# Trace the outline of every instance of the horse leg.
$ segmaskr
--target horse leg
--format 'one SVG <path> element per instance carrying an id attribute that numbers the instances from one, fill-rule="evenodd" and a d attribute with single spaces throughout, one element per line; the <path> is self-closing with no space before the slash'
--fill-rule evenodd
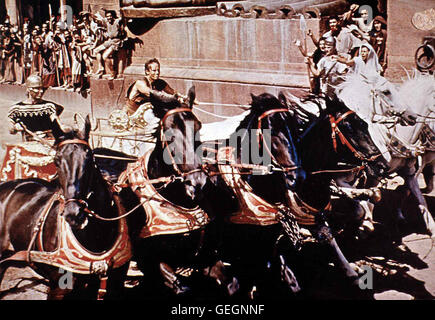
<path id="1" fill-rule="evenodd" d="M 331 230 L 327 224 L 324 217 L 324 213 L 320 213 L 316 216 L 317 220 L 317 229 L 314 234 L 318 242 L 322 244 L 327 246 L 333 257 L 336 266 L 337 266 L 343 271 L 346 278 L 352 281 L 353 284 L 358 284 L 358 276 L 357 272 L 353 269 L 339 247 L 335 239 L 332 234 Z"/>
<path id="2" fill-rule="evenodd" d="M 425 166 L 422 172 L 426 186 L 425 188 L 421 190 L 423 194 L 424 193 L 428 194 L 431 193 L 433 190 L 434 184 L 433 180 L 435 173 L 435 167 L 432 163 Z"/>
<path id="3" fill-rule="evenodd" d="M 160 266 L 160 270 L 161 274 L 164 278 L 165 282 L 163 283 L 172 290 L 176 295 L 183 294 L 191 290 L 190 288 L 182 284 L 179 277 L 171 267 L 167 264 L 161 261 Z"/>
<path id="4" fill-rule="evenodd" d="M 361 203 L 360 204 L 363 209 L 365 213 L 364 215 L 364 219 L 362 223 L 362 227 L 365 232 L 369 232 L 370 233 L 374 231 L 374 225 L 373 216 L 374 204 L 368 201 L 364 200 L 359 202 Z"/>
<path id="5" fill-rule="evenodd" d="M 205 268 L 203 272 L 205 275 L 215 280 L 217 284 L 225 289 L 225 294 L 229 296 L 233 296 L 239 289 L 239 284 L 237 278 L 230 274 L 228 269 L 220 259 L 213 266 Z"/>
<path id="6" fill-rule="evenodd" d="M 418 206 L 421 213 L 428 233 L 431 237 L 435 237 L 435 222 L 432 216 L 427 207 L 427 204 L 425 199 L 419 188 L 417 177 L 414 175 L 409 175 L 405 180 L 407 185 L 411 192 L 416 198 L 418 202 Z"/>
<path id="7" fill-rule="evenodd" d="M 283 255 L 280 255 L 279 257 L 280 273 L 281 281 L 289 288 L 292 293 L 297 293 L 301 291 L 301 289 L 298 282 L 296 277 L 291 269 L 288 265 Z"/>
<path id="8" fill-rule="evenodd" d="M 119 268 L 110 270 L 107 275 L 106 292 L 104 299 L 107 300 L 121 300 L 124 296 L 124 283 L 127 277 L 129 266 L 128 262 Z"/>

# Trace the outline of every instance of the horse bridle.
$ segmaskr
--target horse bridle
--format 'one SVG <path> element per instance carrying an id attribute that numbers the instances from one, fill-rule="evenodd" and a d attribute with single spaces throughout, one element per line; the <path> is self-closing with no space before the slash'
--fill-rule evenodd
<path id="1" fill-rule="evenodd" d="M 266 117 L 278 112 L 288 112 L 290 111 L 286 108 L 275 108 L 277 109 L 273 109 L 266 111 L 258 117 L 257 128 L 257 141 L 260 149 L 261 145 L 261 141 L 264 141 L 264 136 L 261 124 L 262 124 L 262 120 Z M 282 171 L 287 172 L 297 170 L 298 166 L 285 167 L 281 166 L 273 155 L 271 151 L 267 145 L 267 143 L 264 143 L 263 145 L 270 156 L 272 161 L 282 169 Z"/>
<path id="2" fill-rule="evenodd" d="M 164 124 L 168 117 L 173 115 L 177 113 L 186 112 L 188 112 L 193 113 L 191 109 L 192 108 L 183 107 L 185 108 L 177 108 L 169 110 L 163 117 L 160 121 L 160 135 L 162 146 L 163 151 L 167 148 L 174 171 L 179 175 L 181 180 L 190 173 L 202 171 L 202 167 L 201 169 L 195 169 L 186 173 L 182 172 L 178 167 L 172 154 L 169 149 L 169 145 L 167 140 L 165 139 L 164 138 Z"/>
<path id="3" fill-rule="evenodd" d="M 336 136 L 338 135 L 340 142 L 350 150 L 354 155 L 358 159 L 362 161 L 369 162 L 376 160 L 381 154 L 376 155 L 369 158 L 366 158 L 362 153 L 355 149 L 352 145 L 340 130 L 338 124 L 350 115 L 356 112 L 349 110 L 336 119 L 333 115 L 329 115 L 329 118 L 331 126 L 331 134 L 334 151 L 338 154 L 337 147 L 337 140 Z"/>
<path id="4" fill-rule="evenodd" d="M 68 198 L 67 200 L 64 195 L 60 195 L 63 201 L 63 203 L 61 207 L 61 211 L 62 213 L 64 209 L 67 204 L 71 202 L 77 202 L 83 206 L 84 208 L 83 210 L 88 213 L 93 213 L 88 207 L 88 205 L 86 201 L 82 199 L 72 198 Z M 65 140 L 55 145 L 57 149 L 58 149 L 63 146 L 69 144 L 79 144 L 84 145 L 91 149 L 91 148 L 88 142 L 82 139 L 73 138 L 75 139 L 71 139 Z"/>

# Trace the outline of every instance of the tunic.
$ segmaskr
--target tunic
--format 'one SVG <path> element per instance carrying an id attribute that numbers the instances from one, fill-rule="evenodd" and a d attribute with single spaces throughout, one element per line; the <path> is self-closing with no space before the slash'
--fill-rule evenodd
<path id="1" fill-rule="evenodd" d="M 136 92 L 130 99 L 130 94 L 132 89 L 136 82 L 134 82 L 127 91 L 127 95 L 126 106 L 128 114 L 133 114 L 141 105 L 145 103 L 150 102 L 150 98 L 139 92 Z M 169 94 L 175 94 L 175 90 L 171 88 L 167 82 L 161 79 L 156 80 L 151 84 L 146 77 L 144 80 L 147 86 L 152 89 L 158 91 L 163 91 Z"/>
<path id="2" fill-rule="evenodd" d="M 339 84 L 342 80 L 342 75 L 347 71 L 348 67 L 344 64 L 332 59 L 331 56 L 324 56 L 319 62 L 317 66 L 318 69 L 321 73 L 320 77 L 321 79 L 321 92 L 331 98 L 333 98 L 335 94 L 335 86 Z"/>
<path id="3" fill-rule="evenodd" d="M 10 108 L 8 113 L 8 117 L 14 124 L 17 123 L 23 124 L 28 130 L 35 133 L 40 132 L 44 132 L 51 131 L 53 124 L 53 120 L 63 112 L 63 107 L 55 103 L 43 100 L 36 104 L 28 104 L 24 102 L 17 103 Z M 46 136 L 50 136 L 49 134 Z"/>

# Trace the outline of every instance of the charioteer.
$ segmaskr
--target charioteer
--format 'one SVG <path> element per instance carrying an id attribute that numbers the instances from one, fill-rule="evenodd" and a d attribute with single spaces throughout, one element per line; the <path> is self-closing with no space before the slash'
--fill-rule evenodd
<path id="1" fill-rule="evenodd" d="M 54 121 L 60 123 L 59 118 L 64 109 L 64 107 L 55 103 L 41 99 L 43 98 L 44 90 L 42 78 L 38 75 L 32 75 L 27 78 L 26 83 L 27 91 L 28 95 L 27 99 L 12 106 L 7 114 L 11 124 L 10 133 L 15 134 L 21 132 L 25 141 L 35 140 L 38 138 L 53 138 L 52 131 Z"/>
<path id="2" fill-rule="evenodd" d="M 132 122 L 141 126 L 145 126 L 144 113 L 147 110 L 152 108 L 150 101 L 150 92 L 157 92 L 174 96 L 184 101 L 185 97 L 179 94 L 164 80 L 160 78 L 160 63 L 158 59 L 154 58 L 149 60 L 145 64 L 145 76 L 142 80 L 137 80 L 128 88 L 126 96 L 126 103 L 123 110 L 126 112 Z"/>

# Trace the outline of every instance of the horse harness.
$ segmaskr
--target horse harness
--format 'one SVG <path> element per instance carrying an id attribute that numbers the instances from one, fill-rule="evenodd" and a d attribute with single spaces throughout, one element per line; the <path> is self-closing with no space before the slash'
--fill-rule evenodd
<path id="1" fill-rule="evenodd" d="M 355 149 L 355 148 L 344 135 L 339 128 L 338 124 L 350 115 L 356 112 L 349 110 L 338 118 L 336 120 L 333 115 L 329 115 L 329 118 L 331 126 L 331 135 L 333 147 L 335 152 L 338 153 L 337 146 L 337 136 L 339 137 L 341 144 L 349 149 L 357 159 L 363 161 L 362 165 L 356 168 L 349 169 L 345 171 L 355 172 L 359 172 L 367 166 L 364 162 L 372 162 L 382 155 L 380 154 L 375 155 L 367 159 L 362 153 Z M 343 170 L 339 170 L 339 172 L 343 172 Z"/>
<path id="2" fill-rule="evenodd" d="M 160 195 L 148 176 L 147 169 L 148 161 L 152 150 L 149 150 L 138 162 L 129 164 L 127 168 L 121 175 L 118 180 L 119 185 L 129 185 L 141 200 L 140 202 L 144 209 L 147 215 L 147 223 L 142 229 L 139 236 L 143 238 L 166 234 L 187 233 L 198 229 L 202 230 L 210 221 L 210 219 L 205 211 L 197 206 L 193 208 L 185 208 L 171 202 Z M 125 183 L 128 179 L 128 184 Z"/>
<path id="3" fill-rule="evenodd" d="M 34 268 L 34 263 L 40 263 L 61 268 L 64 270 L 80 274 L 94 274 L 99 276 L 101 280 L 98 298 L 101 298 L 105 291 L 108 270 L 118 268 L 122 266 L 130 260 L 132 256 L 132 252 L 127 223 L 125 219 L 121 219 L 118 226 L 118 236 L 111 248 L 99 254 L 91 252 L 82 246 L 76 238 L 63 214 L 64 209 L 67 203 L 75 201 L 85 205 L 84 211 L 90 214 L 95 213 L 87 208 L 87 203 L 81 199 L 65 199 L 60 190 L 53 194 L 40 214 L 32 233 L 31 240 L 28 246 L 27 250 L 17 252 L 10 257 L 0 261 L 0 265 L 9 261 L 24 261 Z M 51 210 L 56 202 L 60 203 L 57 215 L 57 231 L 58 241 L 57 250 L 50 252 L 45 252 L 43 244 L 43 231 L 46 220 Z M 57 148 L 67 144 L 81 144 L 90 147 L 87 141 L 79 139 L 70 139 L 57 144 Z M 118 195 L 113 194 L 114 200 L 117 207 L 119 216 L 121 216 L 125 213 L 125 209 L 120 200 Z M 36 250 L 31 250 L 36 246 Z"/>
<path id="4" fill-rule="evenodd" d="M 264 142 L 264 135 L 263 133 L 261 123 L 262 125 L 262 120 L 272 114 L 279 112 L 289 112 L 288 108 L 279 108 L 275 109 L 272 109 L 265 112 L 261 115 L 258 117 L 257 130 L 257 141 L 260 149 L 261 146 L 261 144 L 260 146 L 262 139 Z M 267 145 L 267 143 L 263 143 L 264 146 L 266 150 L 270 156 L 272 161 L 273 162 L 278 165 L 279 168 L 282 169 L 281 171 L 287 172 L 296 170 L 298 168 L 297 166 L 283 167 L 279 165 L 277 161 L 273 155 L 271 151 Z"/>

